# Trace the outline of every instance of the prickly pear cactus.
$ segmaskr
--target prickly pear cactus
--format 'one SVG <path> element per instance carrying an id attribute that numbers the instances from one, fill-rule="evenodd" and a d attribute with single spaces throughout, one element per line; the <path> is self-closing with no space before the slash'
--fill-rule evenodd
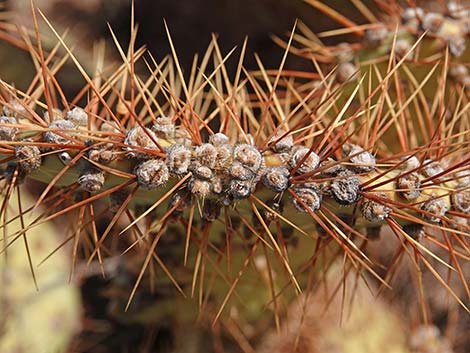
<path id="1" fill-rule="evenodd" d="M 25 234 L 31 255 L 32 267 L 37 284 L 36 288 L 29 262 L 24 240 L 14 242 L 0 257 L 0 352 L 5 353 L 23 352 L 50 353 L 63 352 L 68 345 L 72 337 L 80 327 L 80 297 L 77 285 L 68 282 L 70 266 L 70 258 L 65 250 L 59 250 L 38 267 L 39 262 L 51 253 L 61 242 L 56 228 L 50 223 L 45 223 L 29 231 Z M 7 225 L 7 235 L 21 228 L 21 220 L 17 219 Z M 16 196 L 11 200 L 9 212 L 15 212 Z M 28 207 L 28 199 L 24 193 L 21 196 L 22 206 Z M 0 244 L 3 250 L 4 246 L 3 240 Z"/>

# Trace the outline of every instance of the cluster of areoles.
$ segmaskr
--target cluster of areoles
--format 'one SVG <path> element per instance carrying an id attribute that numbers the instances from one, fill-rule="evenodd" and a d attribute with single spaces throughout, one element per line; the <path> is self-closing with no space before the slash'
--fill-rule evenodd
<path id="1" fill-rule="evenodd" d="M 357 174 L 370 172 L 375 169 L 375 157 L 357 145 L 349 144 L 344 145 L 343 151 L 347 161 L 344 165 L 333 165 L 329 168 L 322 167 L 323 172 L 319 172 L 320 158 L 312 149 L 305 146 L 295 145 L 292 136 L 281 130 L 277 131 L 269 142 L 269 150 L 263 153 L 253 143 L 231 142 L 228 136 L 222 133 L 211 135 L 208 142 L 193 146 L 178 144 L 172 144 L 165 149 L 166 157 L 162 158 L 142 151 L 151 149 L 156 150 L 157 142 L 150 137 L 158 138 L 155 127 L 144 131 L 142 127 L 137 127 L 130 130 L 124 141 L 126 154 L 136 162 L 134 170 L 138 183 L 145 188 L 154 189 L 164 185 L 171 178 L 180 178 L 190 173 L 188 180 L 182 187 L 190 194 L 205 200 L 203 204 L 210 203 L 210 209 L 215 209 L 213 203 L 227 206 L 239 200 L 245 199 L 262 186 L 276 194 L 282 195 L 290 186 L 294 192 L 292 203 L 297 210 L 303 212 L 312 212 L 319 209 L 324 196 L 329 196 L 342 205 L 352 205 L 360 199 L 360 181 Z M 391 212 L 388 208 L 379 209 L 373 202 L 369 202 L 368 220 L 380 222 Z M 161 137 L 170 141 L 178 129 L 166 124 L 167 131 L 171 131 L 171 135 L 165 132 Z M 333 180 L 328 183 L 313 182 L 315 175 L 322 178 L 326 176 Z M 290 184 L 293 177 L 300 177 L 306 181 Z M 375 212 L 380 213 L 376 216 L 370 215 Z"/>
<path id="2" fill-rule="evenodd" d="M 16 100 L 12 100 L 8 106 L 6 104 L 3 108 L 3 114 L 0 118 L 0 141 L 14 141 L 18 139 L 20 134 L 20 130 L 18 120 L 18 116 L 26 114 L 24 107 Z M 35 146 L 33 141 L 29 139 L 24 139 L 24 144 L 15 146 L 15 154 L 16 162 L 22 175 L 33 172 L 38 169 L 41 165 L 42 160 L 41 156 L 41 152 L 39 148 Z M 9 180 L 9 175 L 12 175 L 12 171 L 17 167 L 11 164 L 5 171 L 5 175 Z"/>
<path id="3" fill-rule="evenodd" d="M 426 160 L 422 163 L 414 156 L 407 159 L 402 167 L 402 171 L 395 183 L 396 190 L 401 197 L 408 201 L 416 201 L 422 194 L 422 181 L 436 185 L 445 182 L 446 179 L 455 178 L 456 185 L 450 195 L 450 205 L 441 197 L 435 193 L 433 193 L 424 196 L 424 201 L 420 203 L 423 218 L 432 223 L 440 223 L 446 215 L 449 210 L 449 206 L 452 207 L 454 213 L 470 214 L 470 171 L 466 170 L 457 172 L 451 177 L 445 173 L 445 168 L 437 161 Z"/>
<path id="4" fill-rule="evenodd" d="M 343 161 L 339 162 L 329 159 L 324 161 L 309 147 L 295 144 L 292 135 L 278 128 L 268 142 L 268 150 L 261 152 L 253 142 L 250 135 L 244 141 L 232 141 L 223 132 L 210 135 L 208 142 L 196 146 L 191 142 L 189 133 L 174 124 L 169 117 L 160 117 L 149 127 L 137 125 L 128 131 L 122 142 L 85 141 L 86 155 L 75 163 L 79 171 L 77 182 L 82 190 L 92 193 L 98 192 L 105 186 L 106 170 L 99 167 L 124 158 L 130 162 L 131 170 L 140 186 L 147 189 L 158 189 L 177 179 L 188 178 L 175 195 L 189 195 L 183 204 L 188 205 L 192 197 L 203 199 L 204 216 L 210 222 L 222 205 L 227 206 L 248 197 L 258 189 L 263 187 L 275 194 L 272 199 L 273 205 L 280 205 L 282 196 L 289 188 L 293 191 L 292 204 L 299 212 L 313 212 L 319 209 L 323 200 L 327 197 L 340 205 L 347 206 L 359 203 L 361 214 L 368 222 L 383 222 L 392 212 L 388 194 L 379 192 L 370 194 L 362 192 L 360 176 L 373 172 L 376 168 L 376 161 L 373 154 L 354 144 L 343 144 Z M 82 108 L 75 108 L 63 114 L 59 111 L 51 110 L 54 116 L 52 122 L 47 111 L 45 118 L 49 128 L 41 134 L 41 138 L 23 139 L 15 148 L 15 160 L 5 172 L 5 178 L 12 179 L 18 167 L 17 175 L 28 174 L 40 168 L 43 154 L 53 152 L 53 145 L 70 145 L 80 139 L 77 130 L 88 125 L 87 113 Z M 436 183 L 442 182 L 444 169 L 439 163 L 430 161 L 420 163 L 415 156 L 402 162 L 401 172 L 395 180 L 395 191 L 402 199 L 412 202 L 423 197 L 420 183 L 424 180 Z M 441 222 L 450 205 L 441 197 L 432 194 L 426 195 L 420 205 L 422 216 L 430 222 Z M 469 176 L 459 178 L 458 186 L 450 198 L 452 210 L 466 214 L 470 212 Z M 6 108 L 0 119 L 0 138 L 5 141 L 19 141 L 21 129 L 15 113 Z M 66 165 L 73 160 L 67 151 L 61 150 L 56 156 Z M 34 144 L 41 141 L 53 144 L 48 147 L 39 147 Z M 282 212 L 282 207 L 272 207 L 277 212 Z M 275 212 L 270 217 L 275 218 Z"/>
<path id="5" fill-rule="evenodd" d="M 426 32 L 428 37 L 435 38 L 443 42 L 439 47 L 444 50 L 447 47 L 452 57 L 459 58 L 466 52 L 466 40 L 470 33 L 470 12 L 468 7 L 462 3 L 454 1 L 448 1 L 446 13 L 433 12 L 429 12 L 419 7 L 413 7 L 405 8 L 401 14 L 401 21 L 402 27 L 395 34 L 395 25 L 389 26 L 383 23 L 376 23 L 372 25 L 365 32 L 364 39 L 367 46 L 372 47 L 376 47 L 384 44 L 390 46 L 390 50 L 399 59 L 404 58 L 411 59 L 411 52 L 412 46 L 422 33 Z M 449 75 L 457 82 L 466 87 L 470 87 L 470 75 L 468 69 L 465 65 L 458 63 L 449 63 Z M 338 64 L 343 66 L 343 62 L 338 55 Z M 345 75 L 339 75 L 340 79 Z M 347 69 L 352 72 L 352 68 Z"/>
<path id="6" fill-rule="evenodd" d="M 398 59 L 412 59 L 412 47 L 416 40 L 423 32 L 427 32 L 433 37 L 442 39 L 442 48 L 447 46 L 451 54 L 455 57 L 459 57 L 465 52 L 466 46 L 466 42 L 465 38 L 470 31 L 470 21 L 464 16 L 460 16 L 462 9 L 453 11 L 451 16 L 445 16 L 439 13 L 427 12 L 418 7 L 412 7 L 404 10 L 401 16 L 402 27 L 395 33 L 395 25 L 387 25 L 384 23 L 377 23 L 371 24 L 364 34 L 364 42 L 367 48 L 376 48 L 383 45 L 388 46 L 388 51 Z M 351 45 L 347 43 L 342 43 L 337 46 L 335 51 L 337 66 L 335 79 L 340 83 L 346 82 L 356 77 L 359 70 L 354 60 L 357 56 L 354 52 Z"/>
<path id="7" fill-rule="evenodd" d="M 418 34 L 425 31 L 431 35 L 444 40 L 448 47 L 451 54 L 455 57 L 459 57 L 465 52 L 466 46 L 466 42 L 465 38 L 470 32 L 470 23 L 468 13 L 468 9 L 466 9 L 460 4 L 452 1 L 448 3 L 448 15 L 435 12 L 427 12 L 418 7 L 410 8 L 406 8 L 402 14 L 402 20 L 403 24 Z"/>
<path id="8" fill-rule="evenodd" d="M 431 35 L 442 39 L 447 46 L 451 55 L 455 57 L 459 57 L 463 55 L 466 49 L 466 38 L 470 33 L 470 12 L 467 6 L 459 2 L 451 1 L 447 3 L 447 15 L 434 12 L 426 12 L 422 9 L 418 7 L 405 9 L 402 15 L 402 20 L 403 24 L 418 33 L 421 31 L 427 31 Z M 458 64 L 450 64 L 449 73 L 454 80 L 466 87 L 470 86 L 470 77 L 468 69 L 465 65 L 457 63 Z"/>

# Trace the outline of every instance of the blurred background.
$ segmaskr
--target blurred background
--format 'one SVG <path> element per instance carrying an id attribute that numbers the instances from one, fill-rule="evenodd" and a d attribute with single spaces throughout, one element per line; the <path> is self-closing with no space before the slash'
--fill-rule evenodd
<path id="1" fill-rule="evenodd" d="M 284 51 L 272 41 L 272 35 L 287 39 L 296 19 L 305 23 L 315 32 L 336 28 L 337 24 L 301 0 L 241 0 L 237 1 L 225 0 L 179 0 L 175 1 L 149 0 L 135 0 L 135 21 L 139 26 L 137 46 L 145 45 L 156 58 L 160 59 L 167 55 L 170 51 L 164 25 L 166 19 L 182 66 L 188 70 L 196 53 L 202 55 L 210 42 L 212 33 L 217 36 L 221 48 L 225 54 L 235 46 L 240 47 L 247 36 L 248 42 L 245 66 L 252 70 L 258 69 L 253 53 L 258 53 L 265 67 L 270 68 L 278 67 Z M 108 42 L 108 59 L 119 55 L 114 48 L 108 25 L 110 25 L 124 48 L 129 40 L 131 0 L 34 0 L 37 5 L 61 33 L 69 29 L 68 42 L 81 48 L 80 59 L 85 60 L 93 45 L 98 40 L 103 39 Z M 29 0 L 3 0 L 3 6 L 6 12 L 2 16 L 13 23 L 32 27 L 31 5 Z M 335 0 L 327 3 L 332 6 L 338 8 L 351 19 L 359 22 L 363 20 L 355 7 L 348 1 Z M 312 64 L 306 60 L 290 55 L 285 66 L 292 69 L 311 70 Z M 19 88 L 28 81 L 16 76 L 14 72 L 1 72 L 10 69 L 7 65 L 2 65 L 0 72 L 6 81 L 14 79 Z M 233 71 L 237 63 L 235 59 L 228 63 L 228 68 Z M 340 40 L 351 39 L 343 37 L 330 39 L 330 43 Z"/>

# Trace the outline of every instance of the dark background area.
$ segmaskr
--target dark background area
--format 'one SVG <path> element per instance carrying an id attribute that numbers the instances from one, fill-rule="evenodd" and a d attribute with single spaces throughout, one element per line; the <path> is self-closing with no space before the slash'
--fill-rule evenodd
<path id="1" fill-rule="evenodd" d="M 180 0 L 175 1 L 163 0 L 135 0 L 135 21 L 139 26 L 138 45 L 146 45 L 154 56 L 160 59 L 170 52 L 164 25 L 166 19 L 181 63 L 184 68 L 190 67 L 195 52 L 202 55 L 210 41 L 212 32 L 217 36 L 223 53 L 227 52 L 235 46 L 241 46 L 245 37 L 249 38 L 245 63 L 247 69 L 258 69 L 252 53 L 259 54 L 266 68 L 274 68 L 278 66 L 283 54 L 282 49 L 272 41 L 271 35 L 276 35 L 287 40 L 296 18 L 305 23 L 314 33 L 340 26 L 305 2 L 298 0 Z M 71 28 L 73 34 L 82 46 L 90 48 L 96 39 L 103 38 L 112 41 L 107 23 L 111 25 L 124 47 L 129 38 L 130 26 L 131 0 L 37 0 L 36 4 L 47 15 L 54 25 L 58 25 L 62 29 Z M 364 22 L 363 18 L 358 11 L 349 1 L 335 0 L 326 3 L 355 21 Z M 8 7 L 13 10 L 23 23 L 31 21 L 29 0 L 9 0 Z M 312 68 L 309 63 L 292 55 L 288 58 L 287 67 L 301 69 Z M 337 42 L 340 38 L 332 38 L 330 42 Z"/>

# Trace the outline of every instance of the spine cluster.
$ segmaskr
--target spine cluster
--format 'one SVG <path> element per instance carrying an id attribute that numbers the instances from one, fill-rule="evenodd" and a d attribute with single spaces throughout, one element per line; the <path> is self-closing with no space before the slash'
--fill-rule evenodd
<path id="1" fill-rule="evenodd" d="M 337 64 L 336 79 L 338 83 L 344 83 L 358 76 L 358 70 L 357 63 L 363 61 L 374 60 L 381 54 L 387 54 L 383 59 L 388 61 L 389 55 L 393 56 L 398 60 L 402 59 L 408 62 L 417 61 L 423 54 L 430 56 L 437 53 L 444 54 L 447 49 L 453 61 L 449 64 L 448 74 L 450 78 L 464 87 L 470 87 L 470 75 L 469 70 L 463 59 L 467 49 L 467 40 L 470 34 L 470 12 L 468 7 L 458 2 L 449 1 L 446 13 L 427 11 L 419 7 L 409 7 L 403 9 L 397 23 L 387 23 L 379 22 L 370 24 L 370 28 L 366 29 L 363 36 L 363 43 L 359 45 L 352 45 L 348 43 L 340 43 L 333 51 L 334 62 Z M 424 51 L 420 50 L 422 45 L 415 45 L 421 41 L 430 43 Z"/>
<path id="2" fill-rule="evenodd" d="M 84 192 L 96 193 L 106 187 L 106 179 L 110 169 L 115 168 L 134 176 L 140 187 L 150 190 L 164 188 L 187 175 L 187 180 L 176 193 L 186 193 L 215 207 L 230 206 L 260 190 L 269 190 L 269 202 L 280 201 L 289 188 L 292 205 L 300 212 L 310 213 L 319 209 L 324 202 L 335 204 L 339 207 L 359 205 L 360 217 L 367 222 L 384 222 L 394 209 L 396 202 L 404 202 L 427 222 L 440 223 L 449 211 L 468 215 L 470 211 L 470 176 L 461 170 L 452 182 L 447 181 L 449 177 L 439 162 L 428 160 L 421 162 L 416 157 L 412 156 L 400 162 L 400 167 L 389 173 L 377 165 L 374 155 L 360 146 L 347 143 L 342 145 L 342 158 L 338 160 L 330 158 L 324 160 L 309 147 L 295 143 L 292 135 L 279 129 L 261 151 L 255 144 L 251 135 L 245 136 L 246 140 L 233 141 L 226 135 L 220 132 L 211 135 L 206 143 L 196 145 L 192 142 L 189 131 L 180 126 L 176 126 L 169 117 L 160 117 L 149 127 L 137 125 L 129 130 L 123 139 L 104 143 L 84 138 L 81 132 L 88 124 L 87 113 L 79 107 L 63 114 L 57 111 L 45 132 L 33 138 L 23 139 L 20 144 L 15 144 L 14 154 L 5 173 L 6 177 L 11 179 L 15 170 L 21 178 L 27 175 L 34 177 L 34 172 L 41 168 L 42 154 L 53 154 L 48 158 L 57 158 L 66 166 L 78 155 L 66 147 L 78 143 L 83 143 L 83 155 L 75 161 L 73 168 L 78 169 L 77 183 Z M 2 140 L 9 142 L 19 142 L 20 135 L 18 116 L 7 109 L 1 119 L 0 133 Z M 364 187 L 370 179 L 387 180 L 385 186 L 370 190 Z M 434 192 L 443 188 L 451 186 L 455 189 L 452 193 Z M 429 192 L 423 183 L 433 186 Z M 49 147 L 37 147 L 46 142 Z"/>

